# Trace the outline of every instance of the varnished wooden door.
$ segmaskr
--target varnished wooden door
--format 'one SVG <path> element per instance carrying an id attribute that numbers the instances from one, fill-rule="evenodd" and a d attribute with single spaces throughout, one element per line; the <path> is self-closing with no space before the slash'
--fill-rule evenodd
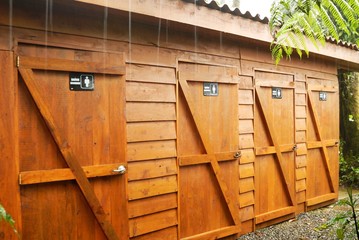
<path id="1" fill-rule="evenodd" d="M 18 69 L 19 107 L 19 156 L 22 216 L 23 229 L 22 234 L 25 239 L 129 239 L 128 228 L 126 180 L 126 175 L 119 171 L 126 167 L 125 109 L 124 78 L 125 68 L 122 54 L 112 54 L 33 46 L 23 46 L 18 49 L 19 55 L 16 60 Z M 78 91 L 73 91 L 70 80 L 73 73 L 77 74 L 82 85 Z M 87 81 L 93 77 L 94 83 Z"/>
<path id="2" fill-rule="evenodd" d="M 312 208 L 319 207 L 323 204 L 329 204 L 338 197 L 338 165 L 339 123 L 339 105 L 338 82 L 334 80 L 331 81 L 322 79 L 308 78 L 307 90 L 308 100 L 308 119 L 307 123 L 308 127 L 307 142 L 308 153 L 307 162 L 307 199 L 306 203 L 308 208 Z"/>
<path id="3" fill-rule="evenodd" d="M 264 225 L 269 222 L 287 216 L 293 216 L 295 209 L 295 198 L 294 173 L 295 165 L 294 152 L 295 148 L 294 111 L 294 82 L 290 81 L 266 81 L 266 79 L 256 79 L 255 118 L 254 116 L 255 129 L 254 133 L 256 158 L 255 163 L 255 222 L 257 226 Z"/>
<path id="4" fill-rule="evenodd" d="M 179 72 L 178 135 L 178 143 L 180 218 L 179 226 L 181 239 L 216 239 L 239 233 L 240 229 L 238 198 L 238 160 L 239 155 L 238 148 L 238 116 L 237 112 L 238 106 L 237 99 L 238 91 L 236 82 L 231 78 L 224 75 L 210 74 L 205 71 L 191 72 L 183 70 Z M 205 84 L 210 82 L 215 84 L 214 91 L 219 95 L 211 96 L 204 96 Z M 206 66 L 206 70 L 211 68 Z"/>

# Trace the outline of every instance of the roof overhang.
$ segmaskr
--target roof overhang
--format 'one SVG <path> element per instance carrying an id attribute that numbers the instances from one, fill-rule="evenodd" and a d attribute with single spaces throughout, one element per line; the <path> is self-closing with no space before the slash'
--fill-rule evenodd
<path id="1" fill-rule="evenodd" d="M 110 8 L 141 15 L 148 16 L 203 28 L 213 30 L 251 40 L 260 41 L 268 44 L 272 42 L 272 38 L 268 24 L 241 16 L 236 15 L 229 12 L 225 12 L 210 8 L 202 5 L 198 5 L 191 2 L 179 0 L 167 0 L 165 1 L 157 0 L 74 0 L 81 2 Z M 324 57 L 335 59 L 340 67 L 359 69 L 359 51 L 343 46 L 328 42 L 326 45 L 318 49 L 310 43 L 308 43 L 308 48 L 311 54 L 317 54 Z"/>

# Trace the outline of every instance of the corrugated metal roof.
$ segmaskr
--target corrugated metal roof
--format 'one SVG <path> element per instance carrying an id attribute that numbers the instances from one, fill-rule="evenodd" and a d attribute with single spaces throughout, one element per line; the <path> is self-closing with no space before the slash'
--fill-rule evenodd
<path id="1" fill-rule="evenodd" d="M 231 1 L 229 2 L 233 4 L 228 5 L 227 2 L 229 1 L 217 0 L 182 0 L 184 1 L 193 3 L 197 5 L 201 5 L 204 6 L 224 12 L 239 16 L 259 22 L 263 23 L 264 24 L 268 24 L 269 20 L 267 17 L 262 17 L 258 14 L 254 14 L 248 11 L 244 12 L 243 12 L 237 7 L 239 6 L 238 1 Z M 326 41 L 335 44 L 358 51 L 359 49 L 358 45 L 347 42 L 339 40 L 341 41 L 337 42 L 334 38 L 330 37 L 327 37 Z M 227 3 L 222 3 L 222 2 L 226 2 Z"/>
<path id="2" fill-rule="evenodd" d="M 340 46 L 341 46 L 355 50 L 357 50 L 358 52 L 359 48 L 358 45 L 350 43 L 345 41 L 341 41 L 341 39 L 338 43 L 335 39 L 336 38 L 330 37 L 328 37 L 326 38 L 327 42 L 328 42 L 339 45 Z"/>
<path id="3" fill-rule="evenodd" d="M 254 14 L 248 11 L 243 12 L 238 8 L 238 4 L 234 1 L 230 1 L 234 4 L 229 5 L 226 3 L 221 3 L 224 1 L 216 0 L 182 0 L 184 1 L 196 4 L 196 5 L 200 5 L 204 6 L 224 12 L 239 16 L 256 21 L 267 24 L 270 20 L 266 17 L 262 17 L 258 14 Z"/>

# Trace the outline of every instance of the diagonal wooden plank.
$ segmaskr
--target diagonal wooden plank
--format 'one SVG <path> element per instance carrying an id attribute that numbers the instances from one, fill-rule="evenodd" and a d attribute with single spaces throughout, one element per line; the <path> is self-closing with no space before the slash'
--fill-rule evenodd
<path id="1" fill-rule="evenodd" d="M 230 212 L 233 220 L 235 224 L 239 226 L 241 223 L 238 212 L 239 206 L 237 206 L 235 201 L 232 200 L 235 198 L 232 192 L 230 192 L 224 180 L 223 174 L 221 172 L 220 167 L 214 153 L 209 137 L 206 133 L 205 129 L 202 123 L 195 106 L 196 106 L 191 96 L 190 89 L 188 85 L 187 81 L 180 76 L 179 81 L 181 88 L 186 100 L 194 121 L 199 134 L 206 152 L 209 156 L 210 163 L 213 171 L 216 177 L 216 179 L 219 185 L 224 198 L 226 202 Z"/>
<path id="2" fill-rule="evenodd" d="M 54 119 L 51 113 L 48 109 L 45 102 L 42 97 L 37 88 L 35 84 L 35 78 L 32 69 L 20 68 L 19 67 L 19 71 L 37 106 L 43 118 L 66 162 L 69 167 L 73 173 L 78 184 L 92 211 L 101 227 L 108 239 L 114 240 L 119 239 L 113 227 L 109 221 L 104 210 L 101 205 L 86 175 L 78 161 L 77 162 L 76 157 L 71 147 L 67 141 L 62 135 L 56 126 Z"/>
<path id="3" fill-rule="evenodd" d="M 294 195 L 292 191 L 290 190 L 291 186 L 287 177 L 285 169 L 283 165 L 284 160 L 282 154 L 281 148 L 278 142 L 275 132 L 275 130 L 266 110 L 265 109 L 265 102 L 261 95 L 260 93 L 259 95 L 259 86 L 257 86 L 256 89 L 256 94 L 258 101 L 258 105 L 262 112 L 264 117 L 265 123 L 269 132 L 269 134 L 275 149 L 275 153 L 277 157 L 278 163 L 280 167 L 280 171 L 284 180 L 285 180 L 286 187 L 287 193 L 290 197 L 291 205 L 294 205 Z"/>
<path id="4" fill-rule="evenodd" d="M 321 129 L 319 122 L 319 118 L 317 113 L 315 109 L 314 110 L 314 105 L 312 95 L 312 91 L 310 87 L 308 87 L 308 105 L 311 110 L 310 112 L 312 113 L 313 119 L 314 127 L 317 133 L 318 138 L 321 143 L 321 149 L 324 156 L 326 173 L 328 174 L 330 188 L 333 193 L 335 192 L 333 180 L 333 172 L 330 166 L 329 161 L 329 157 L 326 144 L 325 144 L 322 136 Z"/>

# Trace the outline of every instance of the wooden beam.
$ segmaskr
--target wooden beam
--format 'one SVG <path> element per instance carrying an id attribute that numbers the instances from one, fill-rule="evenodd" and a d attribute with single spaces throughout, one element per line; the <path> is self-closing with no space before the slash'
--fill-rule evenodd
<path id="1" fill-rule="evenodd" d="M 255 85 L 257 86 L 264 87 L 278 87 L 288 89 L 294 89 L 296 85 L 295 82 L 281 82 L 268 80 L 262 79 L 257 79 L 256 77 L 255 81 Z"/>
<path id="2" fill-rule="evenodd" d="M 261 224 L 259 223 L 265 222 L 269 220 L 281 217 L 285 215 L 294 214 L 295 212 L 295 207 L 293 206 L 289 206 L 291 207 L 282 208 L 278 210 L 271 211 L 260 215 L 257 215 L 255 219 L 256 224 Z"/>
<path id="3" fill-rule="evenodd" d="M 96 195 L 92 186 L 87 178 L 85 173 L 77 160 L 75 155 L 71 147 L 58 129 L 56 125 L 53 117 L 51 113 L 48 109 L 45 102 L 42 97 L 35 84 L 35 78 L 32 70 L 20 67 L 19 71 L 43 118 L 44 119 L 49 130 L 60 150 L 67 164 L 72 171 L 79 186 L 91 209 L 101 227 L 108 239 L 115 240 L 119 239 L 113 227 L 109 221 L 107 215 L 101 205 Z"/>
<path id="4" fill-rule="evenodd" d="M 240 77 L 238 76 L 234 76 L 222 74 L 201 73 L 198 72 L 188 72 L 184 73 L 181 73 L 181 78 L 188 80 L 186 81 L 205 82 L 215 82 L 231 84 L 238 84 L 240 79 Z"/>
<path id="5" fill-rule="evenodd" d="M 180 239 L 183 240 L 199 240 L 218 239 L 223 238 L 227 236 L 233 235 L 241 232 L 240 228 L 237 226 L 229 226 L 231 227 L 226 227 L 210 231 L 200 234 L 188 237 L 182 238 Z"/>
<path id="6" fill-rule="evenodd" d="M 210 163 L 208 154 L 201 154 L 203 155 L 198 155 L 184 156 L 178 157 L 180 166 L 186 166 L 199 164 Z M 238 153 L 240 156 L 240 151 L 231 151 L 233 152 L 220 153 L 216 153 L 211 155 L 210 157 L 214 157 L 220 162 L 226 161 L 230 161 L 238 159 L 241 156 L 236 157 L 234 156 Z"/>
<path id="7" fill-rule="evenodd" d="M 338 140 L 325 140 L 323 141 L 308 141 L 307 144 L 307 148 L 310 149 L 326 147 L 331 147 L 336 146 L 340 143 L 339 142 Z"/>
<path id="8" fill-rule="evenodd" d="M 339 196 L 335 193 L 331 193 L 323 195 L 313 198 L 309 199 L 308 199 L 306 203 L 308 205 L 306 206 L 311 206 L 328 201 L 336 199 Z"/>
<path id="9" fill-rule="evenodd" d="M 70 60 L 62 59 L 48 59 L 40 58 L 36 57 L 18 56 L 17 63 L 18 67 L 24 68 L 35 69 L 52 70 L 57 71 L 80 72 L 94 73 L 98 72 L 108 74 L 125 75 L 126 71 L 125 65 L 121 64 L 116 65 L 116 62 L 111 62 L 111 64 L 105 64 L 105 61 L 99 62 L 87 62 Z M 120 60 L 119 63 L 123 63 Z"/>
<path id="10" fill-rule="evenodd" d="M 259 147 L 255 148 L 255 154 L 259 156 L 259 155 L 263 155 L 274 154 L 276 153 L 275 146 L 270 146 L 266 147 Z M 286 144 L 284 145 L 280 145 L 280 151 L 283 152 L 289 152 L 294 151 L 295 144 Z"/>
<path id="11" fill-rule="evenodd" d="M 60 169 L 55 169 L 45 170 L 31 171 L 19 172 L 19 184 L 22 185 L 35 184 L 42 183 L 55 182 L 60 181 L 75 180 L 75 177 L 70 168 L 64 168 Z M 119 175 L 119 173 L 112 170 L 119 168 L 117 167 L 121 165 L 126 165 L 123 163 L 117 163 L 115 164 L 108 164 L 102 165 L 86 166 L 82 167 L 85 173 L 87 178 L 91 178 L 107 176 Z"/>

